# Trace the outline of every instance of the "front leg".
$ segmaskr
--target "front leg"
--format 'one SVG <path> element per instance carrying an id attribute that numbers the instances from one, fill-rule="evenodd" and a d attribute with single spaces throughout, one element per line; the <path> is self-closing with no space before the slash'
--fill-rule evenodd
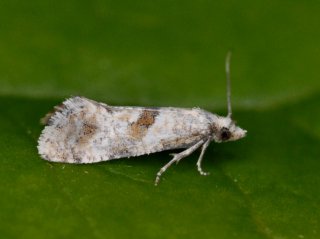
<path id="1" fill-rule="evenodd" d="M 202 169 L 201 165 L 204 154 L 211 141 L 211 137 L 208 138 L 208 139 L 202 146 L 201 154 L 200 155 L 196 165 L 197 165 L 197 168 L 200 174 L 205 176 L 211 174 L 208 172 L 204 172 Z"/>
<path id="2" fill-rule="evenodd" d="M 196 144 L 185 150 L 177 154 L 174 154 L 174 156 L 172 160 L 171 160 L 165 165 L 161 168 L 157 174 L 155 182 L 155 185 L 158 185 L 161 176 L 173 163 L 178 162 L 182 159 L 188 156 L 192 153 L 198 148 L 205 142 L 204 140 L 200 140 L 200 141 L 196 143 Z"/>

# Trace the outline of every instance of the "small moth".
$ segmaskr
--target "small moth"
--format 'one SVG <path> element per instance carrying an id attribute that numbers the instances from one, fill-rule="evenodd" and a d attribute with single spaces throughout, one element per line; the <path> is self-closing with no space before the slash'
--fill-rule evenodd
<path id="1" fill-rule="evenodd" d="M 49 161 L 80 164 L 93 163 L 115 159 L 136 156 L 174 149 L 186 149 L 181 152 L 173 155 L 172 159 L 160 169 L 156 176 L 155 185 L 159 183 L 160 177 L 173 163 L 177 163 L 201 147 L 201 152 L 196 165 L 200 175 L 209 175 L 201 169 L 201 165 L 204 154 L 211 141 L 222 142 L 238 140 L 246 135 L 246 131 L 235 125 L 235 122 L 231 119 L 232 113 L 231 107 L 230 64 L 231 53 L 229 52 L 226 58 L 226 67 L 228 114 L 225 118 L 198 108 L 150 107 L 142 107 L 112 106 L 82 97 L 73 97 L 66 100 L 60 105 L 54 107 L 54 111 L 49 113 L 42 119 L 42 123 L 46 124 L 38 140 L 38 151 L 42 158 Z"/>

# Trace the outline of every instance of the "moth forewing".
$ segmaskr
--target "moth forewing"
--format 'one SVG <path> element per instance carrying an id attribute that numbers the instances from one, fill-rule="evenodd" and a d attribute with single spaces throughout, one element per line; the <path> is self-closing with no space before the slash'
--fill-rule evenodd
<path id="1" fill-rule="evenodd" d="M 167 107 L 159 108 L 135 107 L 114 107 L 89 100 L 83 97 L 74 97 L 65 101 L 53 115 L 40 137 L 38 149 L 41 156 L 45 159 L 50 161 L 72 163 L 91 163 L 120 158 L 137 156 L 172 149 L 183 148 L 187 148 L 191 146 L 210 135 L 211 131 L 210 123 L 214 115 L 197 108 L 192 109 L 174 108 Z"/>

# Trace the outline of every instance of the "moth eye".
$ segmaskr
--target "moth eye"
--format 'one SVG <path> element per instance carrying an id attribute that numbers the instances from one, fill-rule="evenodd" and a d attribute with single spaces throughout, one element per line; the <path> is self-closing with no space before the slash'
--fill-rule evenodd
<path id="1" fill-rule="evenodd" d="M 220 139 L 224 141 L 229 139 L 231 135 L 230 131 L 228 129 L 224 127 L 224 128 L 221 129 L 220 138 L 222 138 Z"/>

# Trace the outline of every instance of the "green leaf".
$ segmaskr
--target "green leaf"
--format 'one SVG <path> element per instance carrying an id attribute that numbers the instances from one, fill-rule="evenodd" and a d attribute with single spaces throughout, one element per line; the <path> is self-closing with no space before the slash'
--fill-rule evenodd
<path id="1" fill-rule="evenodd" d="M 0 238 L 220 238 L 319 238 L 320 228 L 320 167 L 319 152 L 320 130 L 320 83 L 317 70 L 320 36 L 318 25 L 320 18 L 318 1 L 270 1 L 265 3 L 253 1 L 138 1 L 29 1 L 3 0 L 0 4 L 0 175 Z M 212 173 L 206 177 L 200 176 L 195 165 L 199 152 L 173 166 L 165 173 L 159 186 L 153 186 L 156 172 L 171 158 L 168 152 L 89 165 L 77 165 L 50 163 L 41 159 L 37 152 L 37 140 L 42 129 L 39 121 L 52 107 L 71 95 L 81 95 L 113 105 L 126 105 L 200 107 L 224 115 L 226 111 L 225 94 L 224 57 L 230 46 L 234 51 L 231 68 L 234 118 L 249 133 L 244 140 L 223 144 L 211 144 L 205 156 L 203 168 Z"/>

